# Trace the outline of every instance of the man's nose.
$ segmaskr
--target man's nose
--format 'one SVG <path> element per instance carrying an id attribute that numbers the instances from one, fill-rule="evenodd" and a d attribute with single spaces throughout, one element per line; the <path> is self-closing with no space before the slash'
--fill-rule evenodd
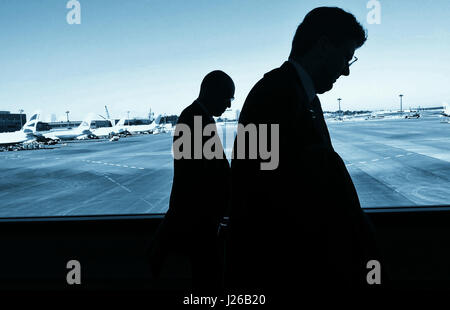
<path id="1" fill-rule="evenodd" d="M 341 74 L 341 75 L 348 76 L 349 76 L 350 72 L 349 70 L 349 66 L 347 64 L 344 68 L 344 69 Z"/>

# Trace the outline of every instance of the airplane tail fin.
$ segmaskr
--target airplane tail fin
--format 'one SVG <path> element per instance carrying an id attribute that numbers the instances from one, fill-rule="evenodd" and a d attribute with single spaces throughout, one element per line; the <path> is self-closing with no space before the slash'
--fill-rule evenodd
<path id="1" fill-rule="evenodd" d="M 125 124 L 126 118 L 124 117 L 125 118 L 121 118 L 115 126 L 124 126 Z"/>
<path id="2" fill-rule="evenodd" d="M 444 102 L 443 105 L 443 113 L 447 115 L 450 115 L 450 107 L 448 103 L 446 102 Z"/>
<path id="3" fill-rule="evenodd" d="M 23 126 L 21 130 L 22 132 L 27 133 L 35 133 L 36 131 L 37 125 L 40 120 L 40 112 L 38 111 L 34 113 L 30 118 Z"/>
<path id="4" fill-rule="evenodd" d="M 162 122 L 161 121 L 163 115 L 159 114 L 161 115 L 158 115 L 158 116 L 154 121 L 155 124 L 158 125 Z"/>
<path id="5" fill-rule="evenodd" d="M 89 113 L 85 119 L 81 122 L 77 129 L 81 132 L 79 133 L 84 133 L 90 131 L 91 125 L 92 120 L 94 120 L 95 116 L 93 113 Z"/>

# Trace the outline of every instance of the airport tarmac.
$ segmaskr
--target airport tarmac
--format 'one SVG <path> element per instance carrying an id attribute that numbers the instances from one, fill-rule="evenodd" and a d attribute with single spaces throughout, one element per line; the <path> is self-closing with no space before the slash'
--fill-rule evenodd
<path id="1" fill-rule="evenodd" d="M 165 133 L 157 135 L 145 135 L 122 138 L 114 143 L 108 140 L 93 140 L 68 142 L 64 145 L 57 145 L 52 149 L 0 153 L 1 168 L 0 189 L 0 217 L 56 216 L 73 215 L 98 215 L 162 213 L 167 210 L 173 173 L 173 161 L 171 153 L 171 134 Z"/>
<path id="2" fill-rule="evenodd" d="M 0 153 L 0 217 L 19 217 L 83 215 L 143 214 L 164 213 L 168 207 L 173 174 L 173 159 L 171 153 L 172 136 L 169 132 L 157 135 L 144 135 L 122 138 L 116 142 L 105 140 L 74 141 L 47 149 Z M 335 149 L 344 160 L 354 182 L 363 207 L 438 205 L 448 204 L 450 195 L 450 124 L 440 122 L 438 115 L 430 115 L 416 119 L 387 119 L 352 122 L 330 122 L 328 126 Z M 227 125 L 226 154 L 230 154 L 236 126 Z"/>
<path id="3" fill-rule="evenodd" d="M 355 122 L 333 122 L 328 124 L 330 134 L 334 148 L 342 157 L 352 178 L 359 196 L 362 207 L 416 206 L 427 205 L 443 205 L 450 204 L 450 124 L 441 122 L 439 115 L 423 113 L 424 117 L 416 119 L 396 119 L 374 120 Z"/>

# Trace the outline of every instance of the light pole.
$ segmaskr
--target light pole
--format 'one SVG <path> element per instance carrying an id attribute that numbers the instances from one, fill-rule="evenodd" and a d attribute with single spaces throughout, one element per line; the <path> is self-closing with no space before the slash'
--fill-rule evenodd
<path id="1" fill-rule="evenodd" d="M 341 117 L 341 107 L 340 103 L 342 99 L 340 98 L 336 99 L 338 100 L 339 108 L 339 117 Z"/>
<path id="2" fill-rule="evenodd" d="M 400 111 L 402 114 L 402 100 L 403 94 L 401 94 L 399 95 L 400 99 Z"/>
<path id="3" fill-rule="evenodd" d="M 68 116 L 70 112 L 71 111 L 67 111 L 65 112 L 67 116 L 67 123 L 69 123 L 69 116 Z"/>
<path id="4" fill-rule="evenodd" d="M 226 145 L 227 131 L 227 116 L 225 112 L 225 115 L 225 116 L 223 120 L 224 121 L 223 130 L 223 148 L 225 152 L 226 147 L 227 143 Z M 229 112 L 233 110 L 230 108 L 228 108 L 224 111 L 227 112 Z"/>
<path id="5" fill-rule="evenodd" d="M 25 110 L 21 109 L 19 111 L 20 114 L 21 128 L 23 127 L 22 116 L 21 116 L 24 111 Z"/>
<path id="6" fill-rule="evenodd" d="M 129 125 L 129 117 L 130 111 L 127 111 L 127 117 L 128 127 Z"/>

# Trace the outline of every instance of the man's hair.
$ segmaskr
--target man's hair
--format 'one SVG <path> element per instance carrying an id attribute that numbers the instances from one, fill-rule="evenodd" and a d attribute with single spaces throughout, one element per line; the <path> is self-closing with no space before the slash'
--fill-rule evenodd
<path id="1" fill-rule="evenodd" d="M 339 46 L 347 40 L 354 40 L 356 43 L 356 48 L 361 47 L 367 39 L 367 35 L 365 30 L 357 20 L 354 15 L 336 7 L 318 7 L 309 12 L 297 29 L 292 44 L 292 48 L 290 56 L 301 56 L 311 49 L 311 48 L 321 36 L 326 36 L 335 46 Z"/>

